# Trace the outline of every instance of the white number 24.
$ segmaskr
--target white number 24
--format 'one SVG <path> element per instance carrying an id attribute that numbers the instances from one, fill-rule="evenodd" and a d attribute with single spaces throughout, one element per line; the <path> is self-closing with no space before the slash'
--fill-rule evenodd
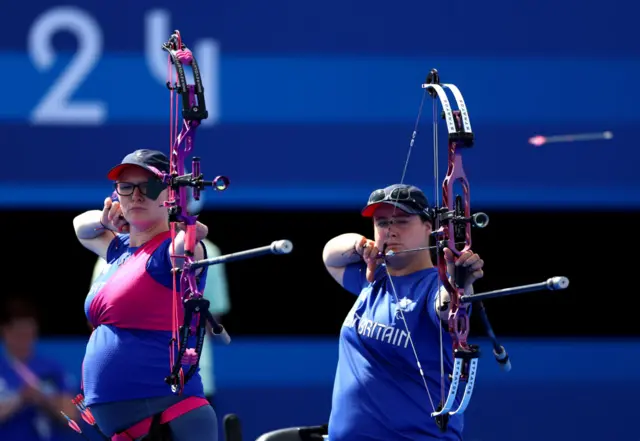
<path id="1" fill-rule="evenodd" d="M 66 31 L 73 33 L 78 43 L 78 50 L 58 78 L 35 107 L 30 116 L 31 123 L 38 125 L 62 125 L 66 124 L 83 125 L 101 125 L 107 117 L 106 104 L 99 101 L 71 102 L 71 97 L 94 68 L 102 55 L 103 38 L 100 26 L 92 16 L 79 8 L 66 6 L 50 9 L 38 17 L 31 28 L 28 37 L 28 53 L 35 67 L 40 71 L 52 69 L 56 55 L 52 44 L 54 35 L 59 32 Z"/>
<path id="2" fill-rule="evenodd" d="M 78 41 L 78 48 L 68 64 L 33 109 L 30 115 L 30 122 L 34 125 L 103 125 L 108 117 L 107 103 L 98 100 L 88 101 L 73 100 L 73 95 L 96 67 L 103 54 L 103 34 L 99 23 L 87 12 L 79 8 L 71 6 L 59 6 L 48 10 L 37 17 L 29 31 L 27 44 L 29 56 L 34 66 L 40 71 L 48 71 L 55 65 L 56 53 L 53 43 L 53 38 L 57 32 L 70 32 Z M 210 39 L 203 39 L 194 43 L 196 52 L 201 60 L 200 68 L 205 82 L 205 94 L 210 117 L 205 121 L 207 126 L 214 125 L 219 117 L 219 95 L 218 91 L 219 49 L 217 41 Z M 166 67 L 166 59 L 159 50 L 152 51 L 150 44 L 169 32 L 170 19 L 168 11 L 160 10 L 151 10 L 145 16 L 145 41 L 146 45 L 145 58 L 151 74 L 163 86 L 166 79 L 162 78 L 162 72 Z"/>

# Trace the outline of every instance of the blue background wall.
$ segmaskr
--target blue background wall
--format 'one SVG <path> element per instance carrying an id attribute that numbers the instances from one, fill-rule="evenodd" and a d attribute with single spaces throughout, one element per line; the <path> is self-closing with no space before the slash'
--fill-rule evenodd
<path id="1" fill-rule="evenodd" d="M 562 441 L 571 440 L 596 441 L 637 440 L 638 434 L 634 424 L 638 408 L 636 398 L 640 392 L 637 367 L 640 363 L 640 341 L 604 340 L 600 341 L 568 340 L 504 340 L 511 357 L 513 368 L 507 375 L 500 370 L 490 354 L 490 345 L 480 339 L 481 348 L 487 355 L 482 357 L 473 400 L 465 414 L 467 419 L 466 441 Z M 337 341 L 333 339 L 257 339 L 235 338 L 233 344 L 226 347 L 216 347 L 217 407 L 220 418 L 227 413 L 237 413 L 243 422 L 245 440 L 253 440 L 262 433 L 278 428 L 299 425 L 313 425 L 325 423 L 329 416 L 332 383 L 337 355 Z M 78 372 L 84 352 L 84 342 L 80 340 L 48 340 L 41 343 L 41 351 L 64 362 L 69 372 Z"/>
<path id="2" fill-rule="evenodd" d="M 134 148 L 147 147 L 168 150 L 168 95 L 164 86 L 166 59 L 160 46 L 177 27 L 200 60 L 209 97 L 212 124 L 198 132 L 197 154 L 203 157 L 205 174 L 228 174 L 233 186 L 223 195 L 208 196 L 208 204 L 219 206 L 357 207 L 372 189 L 399 179 L 422 93 L 420 85 L 430 68 L 438 67 L 444 80 L 460 85 L 470 110 L 478 145 L 465 159 L 475 205 L 502 207 L 640 207 L 640 181 L 635 174 L 639 158 L 634 129 L 639 120 L 640 47 L 634 33 L 639 5 L 628 0 L 611 0 L 605 8 L 574 0 L 523 2 L 500 0 L 486 3 L 467 0 L 435 4 L 414 0 L 392 4 L 379 0 L 328 0 L 319 5 L 299 1 L 224 0 L 201 2 L 137 1 L 124 9 L 100 2 L 69 2 L 80 6 L 59 7 L 57 2 L 36 0 L 6 21 L 0 53 L 0 69 L 8 80 L 0 105 L 0 125 L 7 166 L 0 180 L 0 206 L 87 206 L 109 194 L 104 170 Z M 432 167 L 430 113 L 426 115 L 406 180 L 430 189 Z M 530 136 L 607 131 L 615 133 L 611 141 L 549 145 L 538 149 L 526 143 Z M 58 99 L 44 107 L 46 97 L 63 91 L 62 78 L 67 78 L 73 104 L 87 106 L 68 118 Z M 79 68 L 70 68 L 74 56 Z"/>

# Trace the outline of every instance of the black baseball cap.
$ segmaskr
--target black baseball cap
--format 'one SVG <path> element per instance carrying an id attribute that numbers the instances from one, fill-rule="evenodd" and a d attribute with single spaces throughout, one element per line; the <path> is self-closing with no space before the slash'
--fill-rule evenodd
<path id="1" fill-rule="evenodd" d="M 128 166 L 133 165 L 140 167 L 157 175 L 170 172 L 170 166 L 169 161 L 166 155 L 160 151 L 145 149 L 139 149 L 125 156 L 122 161 L 108 172 L 107 178 L 111 180 L 116 180 L 121 171 Z"/>
<path id="2" fill-rule="evenodd" d="M 424 193 L 418 187 L 406 184 L 395 184 L 382 189 L 374 190 L 369 197 L 367 205 L 360 213 L 365 217 L 372 217 L 376 209 L 382 204 L 392 205 L 409 214 L 417 214 L 429 217 L 429 203 Z"/>

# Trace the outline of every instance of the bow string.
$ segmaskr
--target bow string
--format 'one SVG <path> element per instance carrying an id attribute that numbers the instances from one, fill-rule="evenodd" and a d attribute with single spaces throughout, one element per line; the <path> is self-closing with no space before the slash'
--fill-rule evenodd
<path id="1" fill-rule="evenodd" d="M 402 308 L 398 310 L 417 364 L 417 372 L 421 376 L 432 410 L 431 415 L 442 432 L 446 432 L 450 416 L 463 414 L 470 402 L 476 379 L 480 354 L 479 346 L 469 343 L 471 304 L 476 305 L 493 349 L 493 354 L 501 369 L 507 372 L 511 370 L 511 362 L 507 352 L 494 333 L 482 301 L 487 299 L 540 290 L 560 290 L 568 288 L 569 280 L 565 277 L 554 277 L 540 283 L 513 287 L 480 294 L 465 293 L 465 281 L 469 274 L 463 267 L 456 267 L 455 274 L 448 274 L 444 249 L 448 248 L 453 254 L 453 264 L 465 253 L 472 250 L 472 228 L 485 228 L 489 222 L 489 216 L 484 213 L 471 213 L 470 185 L 463 166 L 463 152 L 475 145 L 475 136 L 472 130 L 469 112 L 462 94 L 455 84 L 441 83 L 437 69 L 432 69 L 421 86 L 424 91 L 405 162 L 400 184 L 404 184 L 409 162 L 416 138 L 425 101 L 431 96 L 433 104 L 434 204 L 423 213 L 431 219 L 433 227 L 431 235 L 435 244 L 431 246 L 379 253 L 378 257 L 384 259 L 386 272 L 395 301 L 399 306 L 400 302 L 387 262 L 397 254 L 424 251 L 435 249 L 436 260 L 435 265 L 438 271 L 438 294 L 439 312 L 444 314 L 448 311 L 448 318 L 440 329 L 440 401 L 436 405 L 423 372 L 418 353 L 414 344 L 414 338 L 419 339 L 419 335 L 413 336 L 406 322 Z M 439 147 L 438 128 L 440 120 L 444 120 L 447 130 L 447 172 L 441 184 L 439 180 Z M 453 364 L 449 375 L 445 372 L 443 328 L 451 335 Z M 459 184 L 463 194 L 454 194 L 454 184 Z M 456 108 L 452 107 L 448 92 L 453 98 Z M 458 390 L 464 387 L 461 397 Z M 399 202 L 399 192 L 394 201 Z M 444 302 L 445 292 L 449 299 Z M 394 206 L 392 220 L 396 210 Z M 388 229 L 387 241 L 390 233 Z"/>

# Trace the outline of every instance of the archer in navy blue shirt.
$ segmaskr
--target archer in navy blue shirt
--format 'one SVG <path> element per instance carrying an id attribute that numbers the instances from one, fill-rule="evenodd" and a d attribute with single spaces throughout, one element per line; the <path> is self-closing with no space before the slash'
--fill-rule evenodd
<path id="1" fill-rule="evenodd" d="M 452 339 L 446 328 L 448 294 L 441 287 L 437 268 L 433 265 L 429 249 L 432 224 L 426 199 L 417 187 L 396 185 L 373 193 L 362 215 L 373 218 L 374 241 L 359 234 L 349 233 L 332 238 L 325 246 L 323 258 L 327 270 L 337 282 L 357 298 L 344 321 L 340 334 L 338 363 L 335 378 L 331 413 L 328 427 L 329 441 L 396 441 L 461 440 L 464 423 L 463 415 L 450 416 L 446 431 L 442 432 L 431 415 L 449 391 L 450 383 L 448 375 L 453 370 Z M 466 252 L 457 260 L 468 274 L 464 292 L 471 294 L 473 281 L 481 277 L 483 263 L 476 253 Z M 380 250 L 399 252 L 419 248 L 423 250 L 396 254 L 384 263 L 375 257 Z M 445 249 L 448 275 L 458 270 L 453 263 L 453 253 Z M 405 198 L 400 202 L 391 200 L 394 189 L 402 189 Z M 445 377 L 441 373 L 441 359 L 444 365 Z M 454 404 L 454 410 L 460 403 L 459 397 Z M 423 371 L 424 377 L 418 367 L 418 359 Z"/>

